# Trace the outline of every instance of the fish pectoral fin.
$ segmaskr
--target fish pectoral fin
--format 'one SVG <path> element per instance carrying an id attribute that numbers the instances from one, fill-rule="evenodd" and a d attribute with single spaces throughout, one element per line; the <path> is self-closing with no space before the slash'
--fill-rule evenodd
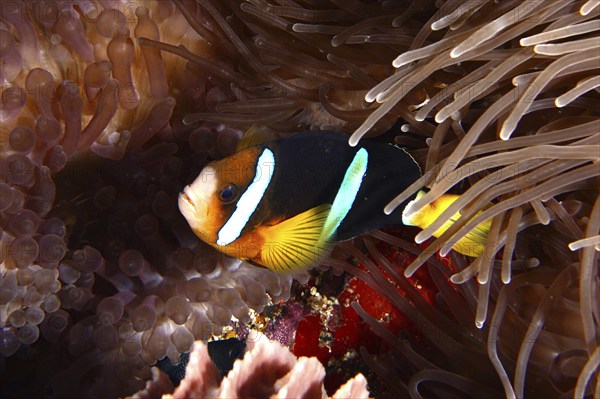
<path id="1" fill-rule="evenodd" d="M 323 204 L 299 214 L 276 225 L 262 228 L 260 232 L 264 239 L 264 243 L 261 249 L 261 263 L 272 270 L 280 272 L 294 272 L 307 269 L 318 265 L 331 251 L 335 242 L 333 238 L 323 239 L 322 235 L 323 229 L 331 208 L 330 204 Z"/>

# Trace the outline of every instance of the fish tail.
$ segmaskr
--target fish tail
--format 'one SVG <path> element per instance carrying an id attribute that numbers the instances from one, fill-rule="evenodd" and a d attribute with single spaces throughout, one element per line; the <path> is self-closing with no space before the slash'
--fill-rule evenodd
<path id="1" fill-rule="evenodd" d="M 460 197 L 458 195 L 450 194 L 445 194 L 416 212 L 408 215 L 406 211 L 413 203 L 423 197 L 426 193 L 423 191 L 419 191 L 415 199 L 408 203 L 403 214 L 403 222 L 405 225 L 416 226 L 424 229 L 428 227 L 451 205 Z M 453 245 L 452 249 L 462 254 L 472 257 L 479 257 L 484 251 L 488 234 L 491 226 L 491 220 L 486 220 L 475 227 Z M 458 212 L 433 233 L 433 237 L 439 237 L 455 223 L 461 217 L 460 212 Z"/>

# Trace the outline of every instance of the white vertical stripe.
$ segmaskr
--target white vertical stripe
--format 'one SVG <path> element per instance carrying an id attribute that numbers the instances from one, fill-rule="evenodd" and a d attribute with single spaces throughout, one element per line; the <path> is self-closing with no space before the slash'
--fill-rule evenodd
<path id="1" fill-rule="evenodd" d="M 342 222 L 352 207 L 361 185 L 368 166 L 368 154 L 365 148 L 361 148 L 355 155 L 345 174 L 342 182 L 334 200 L 329 214 L 326 220 L 320 241 L 329 240 Z"/>
<path id="2" fill-rule="evenodd" d="M 267 147 L 260 156 L 257 163 L 254 179 L 239 199 L 236 205 L 236 209 L 227 221 L 219 231 L 218 236 L 217 244 L 222 246 L 230 244 L 238 238 L 260 202 L 272 178 L 275 166 L 274 154 Z"/>

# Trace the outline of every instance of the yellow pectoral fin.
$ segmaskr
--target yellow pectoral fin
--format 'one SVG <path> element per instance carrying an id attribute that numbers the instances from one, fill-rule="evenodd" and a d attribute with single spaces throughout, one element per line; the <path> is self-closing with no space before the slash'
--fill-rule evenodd
<path id="1" fill-rule="evenodd" d="M 331 208 L 330 204 L 324 204 L 304 212 L 292 218 L 286 220 L 276 225 L 261 228 L 260 233 L 264 239 L 264 243 L 261 249 L 261 264 L 272 270 L 280 272 L 294 272 L 314 267 L 329 254 L 334 244 L 333 239 L 325 240 L 321 238 L 324 225 Z"/>
<path id="2" fill-rule="evenodd" d="M 424 230 L 431 224 L 454 202 L 460 197 L 458 195 L 448 194 L 444 194 L 436 200 L 417 212 L 407 217 L 403 217 L 403 223 L 406 225 L 417 226 Z M 481 223 L 470 231 L 453 246 L 452 249 L 462 254 L 472 257 L 479 257 L 484 251 L 488 233 L 491 226 L 491 219 Z M 439 237 L 459 219 L 461 213 L 457 213 L 445 223 L 437 230 L 433 234 L 434 237 Z M 421 191 L 417 195 L 417 199 L 421 198 L 425 193 Z"/>

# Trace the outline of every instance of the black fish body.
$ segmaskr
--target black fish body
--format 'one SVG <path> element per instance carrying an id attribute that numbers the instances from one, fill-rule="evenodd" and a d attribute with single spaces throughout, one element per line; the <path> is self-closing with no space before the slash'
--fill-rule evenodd
<path id="1" fill-rule="evenodd" d="M 420 168 L 414 159 L 403 149 L 391 144 L 372 141 L 365 141 L 356 147 L 348 146 L 346 135 L 330 132 L 307 132 L 266 144 L 275 154 L 276 167 L 273 178 L 273 187 L 265 193 L 265 203 L 271 210 L 274 215 L 284 215 L 286 219 L 324 203 L 332 203 L 342 183 L 345 172 L 359 149 L 364 148 L 368 154 L 368 165 L 359 190 L 350 210 L 338 228 L 336 237 L 338 241 L 346 240 L 387 225 L 402 224 L 402 207 L 397 208 L 392 214 L 386 215 L 383 211 L 384 207 L 398 194 L 420 177 Z"/>

